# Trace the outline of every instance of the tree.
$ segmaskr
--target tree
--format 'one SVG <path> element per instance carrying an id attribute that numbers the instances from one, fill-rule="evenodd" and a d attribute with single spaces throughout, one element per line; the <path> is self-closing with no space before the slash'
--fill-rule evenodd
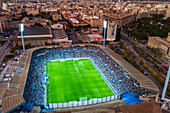
<path id="1" fill-rule="evenodd" d="M 110 49 L 113 45 L 111 44 L 109 44 Z"/>
<path id="2" fill-rule="evenodd" d="M 105 43 L 107 46 L 109 43 L 109 41 L 106 40 Z"/>
<path id="3" fill-rule="evenodd" d="M 141 50 L 140 55 L 144 57 L 146 54 L 146 52 L 144 51 L 142 51 Z"/>
<path id="4" fill-rule="evenodd" d="M 135 59 L 136 59 L 136 56 L 135 55 L 131 56 Z"/>
<path id="5" fill-rule="evenodd" d="M 161 85 L 162 86 L 164 86 L 165 81 L 164 78 L 163 78 L 159 75 L 158 74 L 159 77 L 157 79 Z"/>
<path id="6" fill-rule="evenodd" d="M 11 58 L 15 56 L 11 54 L 8 54 L 10 55 L 6 55 L 3 59 L 3 62 L 9 61 L 7 60 Z"/>
<path id="7" fill-rule="evenodd" d="M 6 41 L 0 41 L 0 46 L 2 46 L 5 42 Z"/>
<path id="8" fill-rule="evenodd" d="M 135 62 L 134 59 L 130 58 L 132 57 L 127 57 L 128 62 L 131 64 L 133 64 Z"/>
<path id="9" fill-rule="evenodd" d="M 3 62 L 7 62 L 8 58 L 4 57 L 3 60 Z"/>
<path id="10" fill-rule="evenodd" d="M 136 45 L 134 44 L 133 44 L 132 48 L 136 50 L 140 48 Z"/>
<path id="11" fill-rule="evenodd" d="M 153 47 L 152 46 L 151 51 L 157 55 L 162 56 L 162 53 L 160 49 L 159 48 L 155 48 Z"/>
<path id="12" fill-rule="evenodd" d="M 137 69 L 142 73 L 144 73 L 144 69 L 142 68 Z"/>
<path id="13" fill-rule="evenodd" d="M 113 47 L 109 47 L 115 52 L 117 52 L 117 50 L 115 46 L 111 46 Z"/>
<path id="14" fill-rule="evenodd" d="M 160 78 L 159 77 L 159 76 L 155 71 L 151 71 L 151 75 L 156 79 Z"/>
<path id="15" fill-rule="evenodd" d="M 124 59 L 125 57 L 126 61 L 129 56 L 128 53 L 127 53 L 123 51 L 122 53 L 121 51 L 121 55 L 123 56 Z"/>
<path id="16" fill-rule="evenodd" d="M 120 41 L 118 44 L 119 44 L 122 49 L 125 49 L 126 47 L 124 43 Z"/>
<path id="17" fill-rule="evenodd" d="M 122 49 L 125 49 L 126 47 L 124 43 L 122 46 Z"/>
<path id="18" fill-rule="evenodd" d="M 170 18 L 168 18 L 165 20 L 163 19 L 163 15 L 161 15 L 155 14 L 157 15 L 152 15 L 152 18 L 145 17 L 137 20 L 137 21 L 131 23 L 126 26 L 125 30 L 127 30 L 127 31 L 129 35 L 129 36 L 133 36 L 138 40 L 148 40 L 148 36 L 158 36 L 163 38 L 167 37 L 168 33 L 170 30 L 170 25 L 169 27 L 170 19 Z M 164 26 L 158 25 L 158 21 L 159 22 L 162 24 L 165 24 L 163 25 Z M 150 23 L 152 20 L 152 24 Z M 161 30 L 160 27 L 160 26 L 161 26 Z M 126 29 L 127 28 L 129 29 Z"/>
<path id="19" fill-rule="evenodd" d="M 25 45 L 26 50 L 27 49 L 31 48 L 31 44 L 29 43 Z"/>
<path id="20" fill-rule="evenodd" d="M 143 60 L 140 60 L 139 64 L 142 65 L 144 64 Z"/>
<path id="21" fill-rule="evenodd" d="M 144 69 L 148 70 L 148 67 L 145 63 L 143 67 L 144 67 Z"/>
<path id="22" fill-rule="evenodd" d="M 16 49 L 16 47 L 12 47 L 14 48 L 11 48 L 10 53 L 14 53 Z"/>

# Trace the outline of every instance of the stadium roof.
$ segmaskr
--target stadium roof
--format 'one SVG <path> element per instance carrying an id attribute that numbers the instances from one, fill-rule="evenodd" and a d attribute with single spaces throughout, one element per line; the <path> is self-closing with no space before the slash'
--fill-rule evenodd
<path id="1" fill-rule="evenodd" d="M 16 70 L 16 73 L 15 71 L 14 76 L 11 81 L 10 84 L 9 88 L 8 88 L 6 93 L 4 97 L 3 96 L 2 105 L 2 113 L 8 112 L 9 111 L 15 108 L 15 107 L 20 105 L 25 102 L 24 97 L 23 99 L 23 94 L 24 90 L 27 77 L 28 69 L 29 71 L 29 66 L 31 59 L 32 51 L 26 51 L 26 54 L 22 55 L 21 54 L 21 58 Z"/>
<path id="2" fill-rule="evenodd" d="M 55 45 L 53 46 L 43 46 L 30 49 L 25 51 L 25 53 L 21 55 L 21 57 L 15 73 L 14 72 L 14 76 L 11 81 L 10 84 L 9 88 L 8 88 L 6 93 L 4 97 L 3 96 L 2 105 L 2 113 L 4 113 L 10 111 L 18 106 L 23 104 L 25 101 L 23 97 L 24 90 L 26 82 L 28 70 L 29 70 L 30 62 L 32 57 L 32 53 L 33 51 L 38 49 L 43 48 L 55 47 Z M 155 83 L 150 80 L 150 79 L 145 76 L 130 64 L 126 61 L 120 56 L 114 52 L 109 48 L 105 46 L 100 45 L 88 44 L 82 44 L 85 45 L 91 45 L 99 47 L 103 50 L 109 55 L 111 56 L 113 60 L 114 60 L 129 73 L 130 73 L 131 76 L 139 82 L 141 87 L 157 92 L 159 92 L 159 90 Z"/>
<path id="3" fill-rule="evenodd" d="M 7 88 L 8 82 L 1 82 L 0 85 L 0 105 L 2 105 L 2 100 L 4 95 L 5 95 Z"/>
<path id="4" fill-rule="evenodd" d="M 24 36 L 27 35 L 25 36 L 32 35 L 47 35 L 51 34 L 51 31 L 49 27 L 43 27 L 34 26 L 30 27 L 25 27 L 24 30 Z M 19 33 L 19 35 L 20 35 L 20 34 Z"/>

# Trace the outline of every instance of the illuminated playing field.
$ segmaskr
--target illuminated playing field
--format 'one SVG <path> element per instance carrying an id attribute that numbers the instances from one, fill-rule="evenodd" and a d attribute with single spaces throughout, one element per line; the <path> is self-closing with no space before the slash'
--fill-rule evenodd
<path id="1" fill-rule="evenodd" d="M 106 83 L 100 74 L 94 66 L 89 59 L 80 59 L 78 60 L 73 60 L 57 61 L 47 62 L 46 67 L 47 75 L 49 79 L 47 85 L 47 104 L 50 103 L 70 102 L 71 101 L 80 101 L 80 98 L 83 97 L 87 97 L 88 100 L 94 98 L 98 98 L 110 96 L 115 95 Z"/>

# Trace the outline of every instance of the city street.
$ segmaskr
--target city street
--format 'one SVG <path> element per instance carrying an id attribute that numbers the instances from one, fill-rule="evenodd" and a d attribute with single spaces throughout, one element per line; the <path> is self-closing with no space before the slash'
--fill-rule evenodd
<path id="1" fill-rule="evenodd" d="M 2 64 L 3 59 L 5 56 L 6 55 L 9 53 L 12 47 L 12 44 L 8 41 L 4 43 L 5 44 L 1 46 L 0 49 L 0 64 Z M 9 39 L 13 39 L 15 35 L 10 35 Z M 10 44 L 10 45 L 9 46 L 9 44 Z"/>
<path id="2" fill-rule="evenodd" d="M 1 64 L 3 59 L 6 54 L 8 54 L 9 50 L 10 52 L 10 47 L 8 47 L 9 42 L 5 42 L 5 44 L 4 45 L 0 47 L 1 51 L 0 52 L 0 64 Z"/>
<path id="3" fill-rule="evenodd" d="M 136 63 L 137 61 L 138 63 L 141 59 L 144 63 L 148 63 L 146 64 L 150 66 L 149 68 L 154 68 L 152 67 L 151 67 L 149 63 L 143 58 L 133 49 L 131 44 L 128 44 L 130 43 L 126 40 L 120 40 L 124 43 L 128 45 L 125 46 L 132 51 L 134 52 L 134 53 L 137 57 Z M 161 92 L 163 89 L 159 82 L 155 80 L 153 76 L 152 77 L 151 73 L 148 72 L 148 75 L 144 75 L 146 76 L 154 82 L 158 87 Z M 146 71 L 146 70 L 145 69 L 145 71 Z M 156 69 L 156 71 L 157 71 L 157 70 Z M 143 72 L 143 74 L 144 74 L 144 73 Z"/>
<path id="4" fill-rule="evenodd" d="M 156 58 L 154 54 L 155 53 L 153 53 L 146 48 L 146 46 L 140 43 L 139 43 L 133 39 L 133 38 L 129 36 L 125 33 L 122 31 L 121 30 L 121 34 L 125 37 L 131 40 L 131 42 L 135 43 L 135 44 L 146 52 L 157 60 L 163 64 L 162 66 L 165 65 L 169 65 L 167 63 L 167 59 L 165 58 L 161 58 L 157 56 Z"/>
<path id="5" fill-rule="evenodd" d="M 126 33 L 122 32 L 121 33 L 122 35 L 127 38 L 130 39 L 131 43 L 132 42 L 140 48 L 150 55 L 157 60 L 163 64 L 159 65 L 161 64 L 157 64 L 162 67 L 164 63 L 164 66 L 166 62 L 166 64 L 169 62 L 165 61 L 167 62 L 163 61 L 162 62 L 162 58 L 161 60 L 157 58 L 152 54 L 149 52 L 148 51 L 145 46 L 145 45 L 142 44 L 137 42 L 138 41 L 134 41 L 132 37 L 128 36 Z M 144 60 L 143 61 L 147 63 L 151 68 L 152 66 L 152 70 L 153 69 L 158 73 L 164 78 L 166 78 L 166 75 L 165 75 L 161 73 L 156 69 L 154 68 L 152 64 L 151 64 L 143 58 L 142 57 L 140 58 Z M 139 56 L 140 56 L 140 55 L 139 54 Z"/>

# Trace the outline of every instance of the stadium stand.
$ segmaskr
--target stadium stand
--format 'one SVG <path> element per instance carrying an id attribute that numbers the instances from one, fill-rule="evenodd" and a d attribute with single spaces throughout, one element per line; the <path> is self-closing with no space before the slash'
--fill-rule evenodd
<path id="1" fill-rule="evenodd" d="M 44 67 L 45 62 L 52 60 L 56 60 L 72 58 L 90 58 L 97 66 L 105 76 L 119 95 L 124 93 L 126 92 L 130 92 L 134 94 L 139 93 L 140 87 L 134 84 L 135 83 L 133 78 L 128 76 L 127 72 L 122 69 L 124 68 L 121 67 L 101 49 L 99 47 L 91 46 L 90 45 L 84 47 L 80 46 L 74 47 L 68 47 L 62 48 L 64 47 L 48 48 L 44 48 L 34 51 L 33 54 L 27 78 L 27 80 L 24 93 L 24 99 L 28 102 L 32 102 L 35 104 L 33 105 L 43 106 L 46 104 L 44 103 L 45 97 L 45 84 L 44 80 L 45 76 L 45 65 Z"/>

